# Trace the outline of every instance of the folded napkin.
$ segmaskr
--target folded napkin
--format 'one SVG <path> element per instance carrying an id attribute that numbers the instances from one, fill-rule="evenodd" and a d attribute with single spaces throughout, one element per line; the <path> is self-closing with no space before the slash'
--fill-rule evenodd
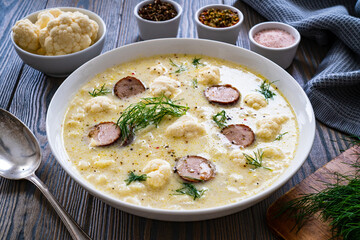
<path id="1" fill-rule="evenodd" d="M 304 87 L 313 106 L 315 114 L 317 119 L 327 125 L 351 135 L 360 136 L 360 19 L 354 16 L 360 16 L 360 0 L 275 0 L 242 0 L 253 8 L 268 20 L 284 22 L 296 28 L 300 33 L 304 37 L 316 40 L 321 45 L 328 44 L 332 44 L 331 48 L 324 59 L 319 66 L 315 75 Z"/>

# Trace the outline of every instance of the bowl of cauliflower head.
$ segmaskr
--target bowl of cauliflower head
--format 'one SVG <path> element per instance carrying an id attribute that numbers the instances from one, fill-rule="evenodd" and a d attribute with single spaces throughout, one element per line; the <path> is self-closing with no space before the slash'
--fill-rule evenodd
<path id="1" fill-rule="evenodd" d="M 70 74 L 76 69 L 83 64 L 101 53 L 105 39 L 106 27 L 104 22 L 101 17 L 94 13 L 85 9 L 68 7 L 62 7 L 42 10 L 31 14 L 16 22 L 12 29 L 11 37 L 15 50 L 23 61 L 30 66 L 50 76 L 59 77 L 64 77 Z"/>

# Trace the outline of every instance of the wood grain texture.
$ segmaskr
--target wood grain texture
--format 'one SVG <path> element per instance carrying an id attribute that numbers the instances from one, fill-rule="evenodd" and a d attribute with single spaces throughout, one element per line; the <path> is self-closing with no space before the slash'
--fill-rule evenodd
<path id="1" fill-rule="evenodd" d="M 348 148 L 349 143 L 344 140 L 344 135 L 317 122 L 314 145 L 306 162 L 294 177 L 280 189 L 263 201 L 253 207 L 232 215 L 213 220 L 182 223 L 158 221 L 138 217 L 113 208 L 91 195 L 70 178 L 56 161 L 52 154 L 46 138 L 45 121 L 47 109 L 52 97 L 64 79 L 51 78 L 23 63 L 14 50 L 9 37 L 13 23 L 32 12 L 47 8 L 61 6 L 72 6 L 85 8 L 95 12 L 103 18 L 107 27 L 107 34 L 103 52 L 141 40 L 133 13 L 134 6 L 141 0 L 109 0 L 105 1 L 71 0 L 45 0 L 29 1 L 4 0 L 0 2 L 0 65 L 0 107 L 8 109 L 26 123 L 38 139 L 42 149 L 42 163 L 37 174 L 64 207 L 93 239 L 230 239 L 276 239 L 266 226 L 265 213 L 269 205 L 292 187 L 336 156 L 344 149 Z M 26 181 L 11 181 L 0 178 L 0 239 L 72 239 L 62 223 L 47 201 L 35 187 Z M 243 2 L 232 0 L 176 0 L 184 9 L 177 37 L 196 38 L 197 34 L 193 17 L 198 8 L 211 3 L 224 3 L 238 8 L 244 13 L 244 21 L 237 43 L 239 47 L 249 48 L 248 31 L 253 25 L 266 20 Z M 327 52 L 328 47 L 321 47 L 309 40 L 302 39 L 294 63 L 286 70 L 303 86 L 314 75 L 319 64 Z"/>
<path id="2" fill-rule="evenodd" d="M 360 146 L 354 146 L 343 153 L 319 169 L 274 202 L 269 208 L 267 212 L 267 222 L 271 229 L 284 239 L 289 240 L 312 240 L 310 239 L 325 240 L 330 239 L 332 236 L 329 225 L 320 219 L 319 215 L 316 215 L 311 219 L 297 232 L 294 219 L 289 217 L 288 211 L 277 217 L 279 211 L 285 203 L 301 196 L 304 194 L 319 192 L 326 188 L 326 182 L 331 184 L 336 182 L 334 175 L 335 172 L 340 174 L 351 175 L 355 173 L 355 169 L 351 165 L 360 160 Z"/>

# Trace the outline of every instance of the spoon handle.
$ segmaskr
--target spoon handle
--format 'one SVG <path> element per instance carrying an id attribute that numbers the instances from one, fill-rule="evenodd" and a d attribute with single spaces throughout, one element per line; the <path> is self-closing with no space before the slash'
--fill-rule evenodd
<path id="1" fill-rule="evenodd" d="M 73 239 L 78 240 L 91 239 L 80 227 L 72 218 L 63 208 L 54 197 L 50 192 L 45 184 L 34 174 L 34 173 L 29 176 L 25 178 L 28 180 L 38 187 L 39 189 L 45 196 L 51 204 L 58 214 L 61 219 L 68 230 Z"/>

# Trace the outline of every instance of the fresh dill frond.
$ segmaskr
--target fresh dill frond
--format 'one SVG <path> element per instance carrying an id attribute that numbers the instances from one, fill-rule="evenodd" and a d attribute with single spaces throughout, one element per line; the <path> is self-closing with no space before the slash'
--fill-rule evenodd
<path id="1" fill-rule="evenodd" d="M 192 78 L 192 85 L 194 89 L 198 87 L 198 81 L 195 77 L 193 80 Z"/>
<path id="2" fill-rule="evenodd" d="M 192 200 L 197 200 L 195 199 L 202 197 L 206 190 L 200 190 L 196 189 L 196 188 L 193 184 L 189 183 L 186 183 L 184 182 L 182 183 L 183 187 L 176 190 L 174 191 L 178 194 L 173 194 L 176 195 L 180 195 L 184 194 L 188 195 L 194 199 Z"/>
<path id="3" fill-rule="evenodd" d="M 276 216 L 281 215 L 286 212 L 291 217 L 295 220 L 296 224 L 293 229 L 296 228 L 298 232 L 314 214 L 319 213 L 324 222 L 329 222 L 333 235 L 333 239 L 337 239 L 340 237 L 345 240 L 360 239 L 360 165 L 358 161 L 357 163 L 351 164 L 355 171 L 354 175 L 345 175 L 337 173 L 334 174 L 335 183 L 326 183 L 326 187 L 324 190 L 315 192 L 316 193 L 305 194 L 286 203 L 282 207 Z"/>
<path id="4" fill-rule="evenodd" d="M 268 170 L 272 170 L 266 167 L 262 166 L 263 156 L 264 153 L 263 152 L 261 149 L 258 149 L 256 153 L 254 150 L 254 157 L 251 156 L 244 153 L 243 154 L 247 163 L 247 164 L 252 165 L 255 169 L 258 168 L 264 168 Z"/>
<path id="5" fill-rule="evenodd" d="M 146 174 L 138 175 L 137 175 L 132 171 L 130 171 L 127 179 L 123 181 L 127 182 L 126 183 L 126 185 L 128 185 L 135 181 L 146 181 L 148 177 Z"/>
<path id="6" fill-rule="evenodd" d="M 200 62 L 201 58 L 197 58 L 195 57 L 192 61 L 193 66 L 196 68 L 198 68 L 198 66 L 205 66 L 205 64 Z"/>
<path id="7" fill-rule="evenodd" d="M 278 141 L 282 139 L 282 137 L 288 133 L 289 132 L 285 132 L 283 133 L 278 135 L 278 136 L 274 139 Z"/>
<path id="8" fill-rule="evenodd" d="M 140 102 L 132 104 L 126 108 L 117 121 L 117 125 L 118 125 L 121 131 L 121 137 L 120 137 L 122 141 L 129 139 L 134 135 L 137 130 L 143 129 L 152 124 L 157 126 L 165 116 L 179 117 L 185 114 L 189 108 L 189 107 L 176 104 L 176 100 L 174 101 L 167 97 L 163 95 L 162 96 L 156 97 L 142 98 Z"/>
<path id="9" fill-rule="evenodd" d="M 260 90 L 255 90 L 259 92 L 265 97 L 266 101 L 268 101 L 268 99 L 273 99 L 273 98 L 276 94 L 276 93 L 270 90 L 271 84 L 272 84 L 277 81 L 269 82 L 266 80 L 264 80 L 260 86 Z"/>
<path id="10" fill-rule="evenodd" d="M 111 92 L 111 90 L 106 88 L 105 89 L 105 84 L 103 84 L 100 89 L 95 88 L 92 92 L 88 92 L 92 97 L 96 97 L 98 96 L 105 95 Z"/>
<path id="11" fill-rule="evenodd" d="M 225 110 L 223 110 L 217 113 L 217 114 L 213 116 L 213 121 L 216 123 L 218 127 L 222 129 L 222 128 L 226 127 L 226 122 L 227 118 Z"/>
<path id="12" fill-rule="evenodd" d="M 187 69 L 183 64 L 179 65 L 175 64 L 172 60 L 173 59 L 168 59 L 170 60 L 170 64 L 173 66 L 177 67 L 178 69 L 173 73 L 180 73 L 186 71 Z"/>

